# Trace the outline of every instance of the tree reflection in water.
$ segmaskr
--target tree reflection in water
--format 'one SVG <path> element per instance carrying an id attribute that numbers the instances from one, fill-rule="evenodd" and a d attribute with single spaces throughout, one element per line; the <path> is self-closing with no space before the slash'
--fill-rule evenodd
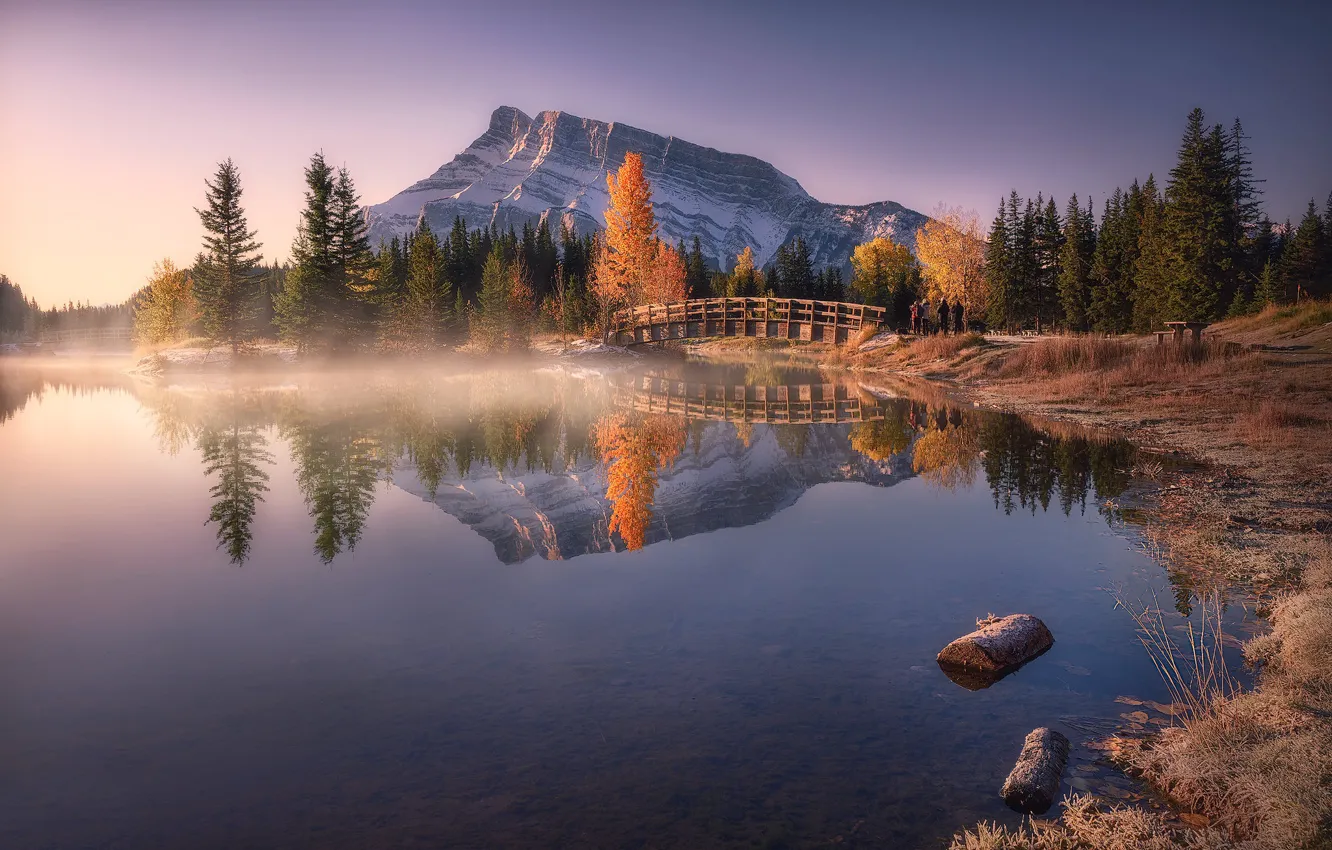
<path id="1" fill-rule="evenodd" d="M 609 532 L 619 533 L 627 548 L 634 551 L 643 548 L 657 486 L 659 469 L 670 466 L 684 449 L 687 434 L 685 418 L 660 414 L 612 413 L 601 418 L 595 426 L 596 442 L 602 461 L 607 467 L 608 485 L 606 495 L 612 505 Z"/>
<path id="2" fill-rule="evenodd" d="M 259 503 L 268 489 L 269 474 L 261 466 L 273 464 L 273 457 L 267 450 L 267 440 L 256 424 L 243 421 L 244 413 L 241 403 L 232 392 L 226 422 L 207 422 L 199 432 L 197 446 L 202 456 L 206 475 L 215 477 L 215 482 L 210 490 L 213 502 L 207 522 L 217 526 L 218 548 L 225 548 L 233 564 L 242 565 L 249 555 L 253 536 L 251 526 Z M 172 433 L 178 432 L 179 428 L 171 428 Z"/>
<path id="3" fill-rule="evenodd" d="M 631 550 L 648 544 L 660 478 L 690 446 L 689 464 L 704 467 L 720 458 L 759 450 L 770 439 L 802 488 L 827 480 L 897 481 L 909 470 L 931 485 L 947 488 L 971 487 L 982 474 L 1000 511 L 1085 510 L 1090 495 L 1103 502 L 1124 492 L 1135 457 L 1131 445 L 1048 423 L 1038 427 L 1021 417 L 957 407 L 939 393 L 861 402 L 874 418 L 852 424 L 766 424 L 718 421 L 618 408 L 608 378 L 496 373 L 449 380 L 399 380 L 371 389 L 319 382 L 300 388 L 192 392 L 145 385 L 133 390 L 151 414 L 160 448 L 172 454 L 193 443 L 200 452 L 213 499 L 207 522 L 216 527 L 218 544 L 239 565 L 251 555 L 252 523 L 268 489 L 271 456 L 266 429 L 273 428 L 287 442 L 298 486 L 313 523 L 314 551 L 324 563 L 355 547 L 363 534 L 380 478 L 389 481 L 403 469 L 419 481 L 422 495 L 433 501 L 448 487 L 467 491 L 469 500 L 484 499 L 469 483 L 480 474 L 517 478 L 535 471 L 576 478 L 604 465 L 610 530 Z M 5 386 L 12 412 L 55 381 L 33 387 Z M 607 530 L 579 527 L 571 539 L 606 541 Z M 569 521 L 605 523 L 605 512 L 565 514 Z M 726 516 L 759 518 L 759 513 L 735 510 Z"/>

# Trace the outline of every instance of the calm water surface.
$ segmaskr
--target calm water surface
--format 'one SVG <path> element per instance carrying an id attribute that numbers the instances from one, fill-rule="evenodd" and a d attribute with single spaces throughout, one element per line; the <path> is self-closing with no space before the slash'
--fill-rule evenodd
<path id="1" fill-rule="evenodd" d="M 539 371 L 405 378 L 356 373 L 310 380 L 160 383 L 0 371 L 0 670 L 0 846 L 8 848 L 751 847 L 934 847 L 977 818 L 1017 822 L 996 794 L 1029 729 L 1059 727 L 1078 745 L 1064 791 L 1109 781 L 1082 744 L 1128 710 L 1116 697 L 1168 700 L 1125 615 L 1105 588 L 1189 599 L 1133 547 L 1108 507 L 1129 485 L 1136 452 L 1127 443 L 1042 431 L 1016 417 L 958 409 L 926 390 L 890 396 L 796 372 L 675 366 L 652 377 Z M 988 612 L 1038 614 L 1057 636 L 1053 650 L 989 689 L 971 692 L 949 681 L 933 662 L 938 650 Z M 727 419 L 790 419 L 776 426 Z"/>

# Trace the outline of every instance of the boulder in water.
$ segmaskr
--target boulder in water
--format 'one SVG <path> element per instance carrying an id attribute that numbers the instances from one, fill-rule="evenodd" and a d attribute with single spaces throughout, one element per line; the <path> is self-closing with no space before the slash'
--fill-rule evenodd
<path id="1" fill-rule="evenodd" d="M 1058 795 L 1063 771 L 1066 765 L 1070 747 L 1068 739 L 1060 733 L 1041 726 L 1028 734 L 1016 765 L 1003 784 L 1001 795 L 1009 807 L 1024 814 L 1044 814 L 1053 804 Z"/>
<path id="2" fill-rule="evenodd" d="M 949 643 L 937 656 L 938 663 L 945 668 L 962 668 L 971 673 L 1001 675 L 1012 670 L 1049 649 L 1053 642 L 1052 634 L 1041 620 L 1029 614 L 1014 614 L 1003 617 L 991 617 L 978 622 L 976 630 Z"/>

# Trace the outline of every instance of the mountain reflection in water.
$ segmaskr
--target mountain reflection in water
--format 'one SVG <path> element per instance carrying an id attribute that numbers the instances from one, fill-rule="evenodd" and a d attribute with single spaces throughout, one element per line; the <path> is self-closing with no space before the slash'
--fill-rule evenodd
<path id="1" fill-rule="evenodd" d="M 221 387 L 127 384 L 151 413 L 160 450 L 174 455 L 189 444 L 199 451 L 213 502 L 207 520 L 234 564 L 251 556 L 252 526 L 268 489 L 276 444 L 286 444 L 312 525 L 313 550 L 325 563 L 358 545 L 380 479 L 434 502 L 491 541 L 501 562 L 515 563 L 535 555 L 554 560 L 590 552 L 640 548 L 662 540 L 760 522 L 791 504 L 814 484 L 854 480 L 884 487 L 915 475 L 940 488 L 970 487 L 983 474 L 999 510 L 1085 511 L 1090 499 L 1099 505 L 1124 491 L 1135 456 L 1131 444 L 1068 428 L 1038 427 L 1022 417 L 962 407 L 928 386 L 904 385 L 873 392 L 851 381 L 768 367 L 746 369 L 677 367 L 676 374 L 613 376 L 546 371 L 511 371 L 397 380 L 324 377 L 296 385 L 269 386 L 234 381 Z M 0 422 L 44 388 L 67 383 L 18 373 L 0 383 Z"/>
<path id="2" fill-rule="evenodd" d="M 686 848 L 775 846 L 942 847 L 955 829 L 982 820 L 1018 823 L 996 792 L 1032 726 L 1056 726 L 1076 744 L 1065 791 L 1132 787 L 1084 743 L 1113 731 L 1125 709 L 1119 696 L 1160 703 L 1170 696 L 1106 587 L 1188 602 L 1189 589 L 1117 534 L 1115 508 L 1139 460 L 1126 443 L 959 405 L 931 386 L 873 377 L 877 386 L 764 364 L 732 369 L 673 363 L 650 374 L 552 370 L 400 375 L 370 371 L 261 379 L 178 378 L 157 382 L 57 369 L 0 369 L 0 464 L 5 525 L 7 736 L 1 736 L 10 780 L 0 808 L 0 847 L 90 847 L 647 846 Z M 1031 611 L 1057 635 L 1051 651 L 995 687 L 973 692 L 947 680 L 934 655 L 987 612 Z"/>

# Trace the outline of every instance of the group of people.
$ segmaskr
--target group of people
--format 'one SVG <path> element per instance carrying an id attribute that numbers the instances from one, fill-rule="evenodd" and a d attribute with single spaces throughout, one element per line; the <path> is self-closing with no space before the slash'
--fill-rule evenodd
<path id="1" fill-rule="evenodd" d="M 911 333 L 924 335 L 934 332 L 946 334 L 952 329 L 953 333 L 960 334 L 964 332 L 964 309 L 961 302 L 951 305 L 945 299 L 941 299 L 935 312 L 937 316 L 937 325 L 931 321 L 931 310 L 928 301 L 922 299 L 910 305 Z"/>

